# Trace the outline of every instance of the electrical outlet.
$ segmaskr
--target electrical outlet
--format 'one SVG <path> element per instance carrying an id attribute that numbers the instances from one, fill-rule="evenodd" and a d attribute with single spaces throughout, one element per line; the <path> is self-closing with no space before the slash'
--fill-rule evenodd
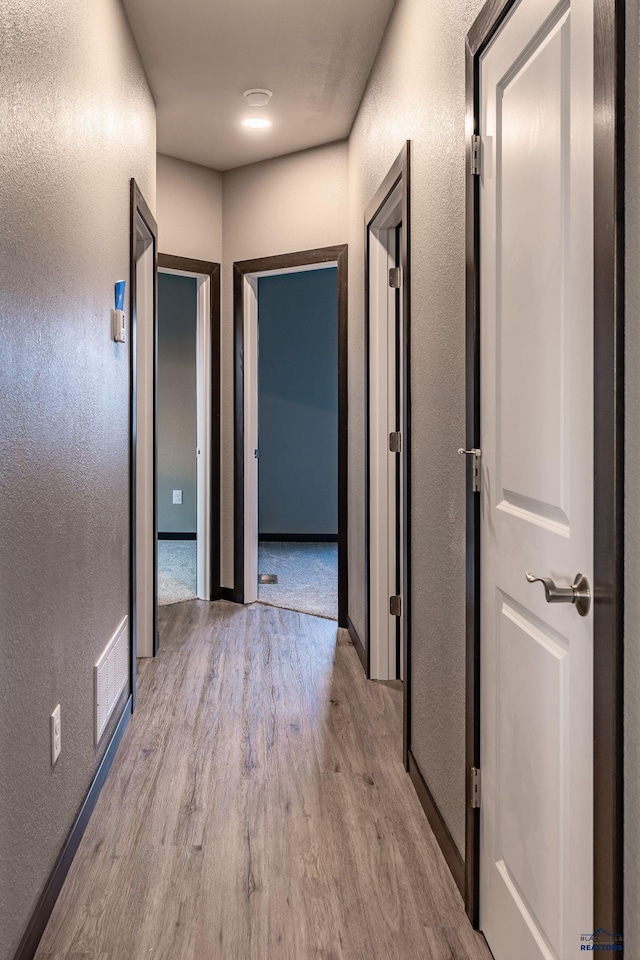
<path id="1" fill-rule="evenodd" d="M 58 703 L 51 716 L 51 755 L 52 765 L 55 765 L 61 751 L 61 707 Z"/>
<path id="2" fill-rule="evenodd" d="M 183 490 L 173 490 L 173 505 L 182 505 L 183 501 Z"/>

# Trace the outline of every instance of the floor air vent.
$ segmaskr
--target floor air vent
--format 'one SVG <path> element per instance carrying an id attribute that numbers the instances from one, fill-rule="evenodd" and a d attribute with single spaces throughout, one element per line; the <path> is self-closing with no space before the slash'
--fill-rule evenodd
<path id="1" fill-rule="evenodd" d="M 128 680 L 129 672 L 129 645 L 128 618 L 125 617 L 108 644 L 94 668 L 95 704 L 95 743 L 98 743 L 105 729 L 116 704 Z"/>

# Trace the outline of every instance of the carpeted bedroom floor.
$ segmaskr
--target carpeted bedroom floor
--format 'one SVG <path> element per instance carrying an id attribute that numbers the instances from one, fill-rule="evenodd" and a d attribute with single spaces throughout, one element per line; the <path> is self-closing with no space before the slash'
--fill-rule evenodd
<path id="1" fill-rule="evenodd" d="M 292 543 L 267 542 L 259 544 L 259 574 L 277 574 L 279 584 L 259 584 L 259 602 L 330 619 L 337 619 L 338 587 L 337 560 L 337 543 Z M 196 542 L 159 540 L 158 545 L 158 603 L 162 606 L 196 598 Z"/>
<path id="2" fill-rule="evenodd" d="M 188 541 L 158 540 L 158 605 L 162 606 L 196 598 L 196 541 Z"/>
<path id="3" fill-rule="evenodd" d="M 278 584 L 259 584 L 259 602 L 321 617 L 338 620 L 338 588 L 337 543 L 296 543 L 264 542 L 259 545 L 259 574 L 277 574 Z"/>

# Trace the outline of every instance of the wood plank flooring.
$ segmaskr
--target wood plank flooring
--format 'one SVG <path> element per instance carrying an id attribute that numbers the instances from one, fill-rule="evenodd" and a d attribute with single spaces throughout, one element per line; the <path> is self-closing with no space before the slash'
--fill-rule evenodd
<path id="1" fill-rule="evenodd" d="M 191 601 L 160 610 L 161 653 L 140 667 L 138 704 L 37 953 L 37 960 L 308 960 L 491 960 L 483 939 L 471 930 L 459 896 L 401 761 L 402 694 L 391 686 L 368 682 L 346 633 L 327 621 L 258 604 L 247 607 Z"/>

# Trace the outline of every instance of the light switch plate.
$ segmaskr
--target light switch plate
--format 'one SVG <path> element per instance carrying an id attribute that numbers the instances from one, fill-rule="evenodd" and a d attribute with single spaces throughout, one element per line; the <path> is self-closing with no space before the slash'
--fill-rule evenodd
<path id="1" fill-rule="evenodd" d="M 115 342 L 126 343 L 126 315 L 123 310 L 113 309 L 111 311 L 111 317 L 112 337 Z"/>
<path id="2" fill-rule="evenodd" d="M 183 490 L 173 490 L 173 505 L 182 505 L 183 501 Z"/>

